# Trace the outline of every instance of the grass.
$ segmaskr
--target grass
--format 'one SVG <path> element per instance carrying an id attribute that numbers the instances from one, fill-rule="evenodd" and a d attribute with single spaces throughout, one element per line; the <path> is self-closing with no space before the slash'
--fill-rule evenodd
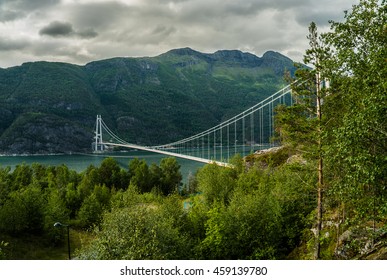
<path id="1" fill-rule="evenodd" d="M 4 249 L 5 259 L 12 260 L 67 260 L 68 258 L 67 235 L 64 236 L 65 240 L 61 244 L 57 245 L 49 244 L 44 236 L 32 235 L 18 236 L 18 237 L 6 235 L 0 235 L 0 240 L 3 240 L 9 244 Z M 75 251 L 88 244 L 93 238 L 93 234 L 89 232 L 80 230 L 70 229 L 70 245 L 72 258 L 75 258 Z"/>

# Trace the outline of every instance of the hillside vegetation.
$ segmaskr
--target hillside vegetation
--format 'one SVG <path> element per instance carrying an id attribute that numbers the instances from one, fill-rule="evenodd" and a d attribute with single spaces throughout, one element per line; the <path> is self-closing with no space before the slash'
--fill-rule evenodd
<path id="1" fill-rule="evenodd" d="M 219 51 L 213 54 L 204 54 L 188 48 L 172 50 L 156 57 L 134 58 L 115 58 L 93 62 L 80 66 L 62 63 L 41 62 L 25 63 L 20 66 L 0 70 L 0 153 L 7 154 L 30 153 L 63 153 L 83 151 L 90 151 L 96 114 L 101 114 L 108 126 L 129 142 L 146 145 L 167 143 L 189 136 L 206 129 L 260 101 L 284 85 L 283 75 L 286 69 L 294 73 L 293 62 L 279 53 L 267 52 L 260 58 L 254 55 L 237 51 Z"/>
<path id="2" fill-rule="evenodd" d="M 386 116 L 387 100 L 387 50 L 386 46 L 387 16 L 386 1 L 363 0 L 345 15 L 345 22 L 332 22 L 331 31 L 320 35 L 315 22 L 309 25 L 310 48 L 306 52 L 304 62 L 314 68 L 298 68 L 294 79 L 301 79 L 302 83 L 292 83 L 294 100 L 293 106 L 278 106 L 275 118 L 277 138 L 283 145 L 269 151 L 256 153 L 244 158 L 236 156 L 228 168 L 209 163 L 203 167 L 182 186 L 179 166 L 174 158 L 163 159 L 160 163 L 149 166 L 142 160 L 134 159 L 122 170 L 112 158 L 105 159 L 99 167 L 91 166 L 80 175 L 64 167 L 46 167 L 36 164 L 32 166 L 20 165 L 11 172 L 10 168 L 0 168 L 0 258 L 27 258 L 21 251 L 23 242 L 35 236 L 45 241 L 46 249 L 64 244 L 64 231 L 52 226 L 56 220 L 69 224 L 72 230 L 85 233 L 90 229 L 87 244 L 80 245 L 74 256 L 81 259 L 387 259 L 387 120 Z M 222 71 L 223 78 L 234 73 Z"/>

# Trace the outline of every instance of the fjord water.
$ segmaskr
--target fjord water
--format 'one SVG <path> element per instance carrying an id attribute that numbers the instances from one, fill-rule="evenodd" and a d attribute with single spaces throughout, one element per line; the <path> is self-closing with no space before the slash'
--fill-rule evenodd
<path id="1" fill-rule="evenodd" d="M 136 158 L 140 159 L 144 159 L 147 163 L 149 165 L 153 163 L 159 164 L 162 158 L 167 157 L 164 155 L 141 151 L 127 151 L 129 152 L 124 152 L 97 154 L 82 154 L 60 155 L 44 155 L 22 156 L 0 156 L 0 169 L 8 166 L 13 170 L 16 166 L 24 163 L 28 165 L 35 163 L 39 163 L 46 166 L 52 165 L 56 166 L 64 164 L 73 170 L 80 172 L 84 171 L 89 165 L 99 166 L 103 159 L 110 157 L 114 158 L 122 168 L 127 169 L 130 161 Z M 181 172 L 183 176 L 184 183 L 190 174 L 194 174 L 198 169 L 204 165 L 203 163 L 195 162 L 194 161 L 177 158 L 177 160 L 181 167 Z"/>

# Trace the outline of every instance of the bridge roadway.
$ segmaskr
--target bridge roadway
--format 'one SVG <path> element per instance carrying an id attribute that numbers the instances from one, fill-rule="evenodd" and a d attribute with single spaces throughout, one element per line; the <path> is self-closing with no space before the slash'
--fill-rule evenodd
<path id="1" fill-rule="evenodd" d="M 228 163 L 217 161 L 202 158 L 186 155 L 171 152 L 163 150 L 160 150 L 149 147 L 141 146 L 133 144 L 120 144 L 107 142 L 103 142 L 99 144 L 101 144 L 109 146 L 116 146 L 130 148 L 135 149 L 152 152 L 171 156 L 181 158 L 195 161 L 210 164 L 215 164 L 221 166 L 228 167 L 232 167 L 232 165 Z"/>

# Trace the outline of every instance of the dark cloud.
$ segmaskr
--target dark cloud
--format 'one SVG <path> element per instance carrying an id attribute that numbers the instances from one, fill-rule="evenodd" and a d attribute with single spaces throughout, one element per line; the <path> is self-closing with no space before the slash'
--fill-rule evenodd
<path id="1" fill-rule="evenodd" d="M 52 22 L 48 25 L 42 28 L 39 32 L 40 35 L 45 35 L 55 37 L 69 36 L 74 34 L 73 26 L 69 23 L 65 22 L 53 21 L 55 22 Z"/>
<path id="2" fill-rule="evenodd" d="M 152 32 L 153 35 L 158 35 L 162 36 L 167 37 L 172 34 L 176 32 L 177 30 L 174 26 L 169 27 L 162 25 L 160 25 L 156 27 Z"/>
<path id="3" fill-rule="evenodd" d="M 98 33 L 92 29 L 87 29 L 85 30 L 76 32 L 75 34 L 80 37 L 83 38 L 87 39 L 88 38 L 93 38 L 98 36 Z"/>
<path id="4" fill-rule="evenodd" d="M 80 31 L 75 31 L 71 23 L 65 22 L 53 21 L 48 25 L 42 28 L 39 32 L 40 35 L 45 35 L 53 37 L 65 37 L 78 36 L 78 37 L 87 39 L 88 38 L 93 38 L 99 35 L 98 34 L 98 33 L 92 29 L 87 29 Z"/>

